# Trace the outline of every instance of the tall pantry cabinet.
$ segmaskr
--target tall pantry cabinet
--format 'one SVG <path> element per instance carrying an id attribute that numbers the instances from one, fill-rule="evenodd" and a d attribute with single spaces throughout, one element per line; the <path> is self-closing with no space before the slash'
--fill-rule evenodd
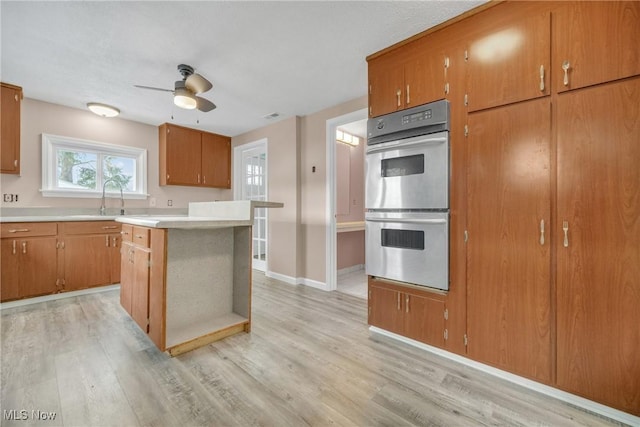
<path id="1" fill-rule="evenodd" d="M 557 385 L 566 390 L 640 416 L 640 167 L 640 2 L 575 2 L 555 10 L 553 32 L 556 36 L 552 60 L 557 71 L 555 87 L 559 93 L 554 99 L 556 108 L 557 180 L 555 235 L 557 328 Z"/>
<path id="2" fill-rule="evenodd" d="M 465 349 L 444 345 L 449 350 L 635 415 L 640 413 L 640 163 L 640 2 L 506 2 L 490 5 L 439 30 L 419 36 L 434 41 L 445 30 L 452 46 L 464 45 L 462 66 L 456 55 L 450 59 L 457 75 L 464 67 L 464 99 L 450 97 L 452 117 L 465 116 L 465 136 L 460 137 L 456 125 L 452 125 L 452 149 L 465 145 L 464 156 L 453 156 L 452 170 L 465 170 L 451 185 L 466 187 L 466 203 L 454 203 L 467 211 L 451 218 L 452 231 L 465 227 L 464 243 L 459 233 L 451 232 L 452 246 L 463 252 L 464 269 L 452 264 L 450 270 L 466 270 L 466 279 L 458 276 L 443 300 L 446 307 L 465 307 L 465 314 L 450 312 L 447 325 L 466 315 Z M 440 45 L 424 42 L 425 48 L 439 50 Z M 402 47 L 394 47 L 383 54 L 389 57 Z M 452 259 L 459 259 L 459 253 L 452 253 Z"/>

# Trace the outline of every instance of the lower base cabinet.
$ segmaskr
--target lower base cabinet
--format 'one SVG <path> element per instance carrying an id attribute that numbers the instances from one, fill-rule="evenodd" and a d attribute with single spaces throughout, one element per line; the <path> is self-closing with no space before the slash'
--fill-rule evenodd
<path id="1" fill-rule="evenodd" d="M 122 228 L 123 239 L 121 253 L 121 289 L 120 298 L 121 304 L 142 330 L 151 335 L 151 330 L 161 329 L 161 319 L 151 326 L 150 318 L 150 289 L 151 267 L 151 250 L 150 239 L 151 233 L 164 233 L 164 230 L 152 230 L 142 227 L 136 227 L 123 223 Z M 154 341 L 160 348 L 160 343 Z"/>
<path id="2" fill-rule="evenodd" d="M 423 290 L 415 286 L 405 286 L 369 277 L 369 293 L 368 324 L 433 346 L 445 347 L 447 337 L 446 320 L 446 309 L 444 301 L 444 295 L 434 292 Z"/>

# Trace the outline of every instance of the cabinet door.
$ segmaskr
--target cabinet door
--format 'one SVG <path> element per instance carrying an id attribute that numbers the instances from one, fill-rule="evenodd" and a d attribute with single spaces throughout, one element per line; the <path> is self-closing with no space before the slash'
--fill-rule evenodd
<path id="1" fill-rule="evenodd" d="M 57 237 L 38 238 L 22 239 L 19 242 L 19 277 L 21 292 L 22 296 L 35 296 L 55 293 L 57 290 L 56 284 L 57 276 Z"/>
<path id="2" fill-rule="evenodd" d="M 553 78 L 554 86 L 558 92 L 579 88 L 640 74 L 640 1 L 602 1 L 586 2 L 574 1 L 553 12 Z M 565 81 L 565 73 L 562 67 L 565 60 L 569 66 Z"/>
<path id="3" fill-rule="evenodd" d="M 1 301 L 6 301 L 20 298 L 19 279 L 19 254 L 18 250 L 19 244 L 18 240 L 14 239 L 2 239 L 1 243 L 0 288 L 0 295 Z"/>
<path id="4" fill-rule="evenodd" d="M 511 20 L 505 25 L 496 24 L 492 19 L 486 19 L 480 23 L 483 29 L 478 35 L 474 36 L 468 51 L 469 80 L 468 87 L 468 98 L 469 112 L 549 95 L 550 39 L 550 13 L 545 13 Z"/>
<path id="5" fill-rule="evenodd" d="M 398 334 L 403 334 L 404 330 L 404 316 L 403 311 L 404 303 L 401 293 L 395 290 L 383 287 L 369 285 L 369 324 Z"/>
<path id="6" fill-rule="evenodd" d="M 369 88 L 369 113 L 370 117 L 375 117 L 393 112 L 403 107 L 404 70 L 403 66 L 404 58 L 404 54 L 401 50 L 385 54 L 377 58 L 370 60 L 368 64 Z"/>
<path id="7" fill-rule="evenodd" d="M 231 166 L 231 145 L 230 138 L 214 134 L 206 133 L 202 133 L 202 185 L 207 187 L 230 188 Z"/>
<path id="8" fill-rule="evenodd" d="M 20 174 L 20 110 L 22 93 L 20 89 L 16 87 L 2 85 L 0 86 L 0 107 L 1 111 L 0 120 L 0 150 L 1 152 L 0 159 L 1 164 L 0 171 L 2 173 Z"/>
<path id="9" fill-rule="evenodd" d="M 444 314 L 444 301 L 431 298 L 424 296 L 411 293 L 403 294 L 405 305 L 404 309 L 405 313 L 405 336 L 432 345 L 443 347 L 445 343 L 444 336 L 445 325 Z"/>
<path id="10" fill-rule="evenodd" d="M 408 59 L 404 67 L 404 108 L 409 108 L 438 100 L 444 98 L 444 86 L 445 82 L 444 71 L 444 56 L 437 41 L 432 42 L 432 38 L 423 38 L 411 43 L 406 47 L 410 50 Z"/>
<path id="11" fill-rule="evenodd" d="M 468 352 L 472 358 L 542 382 L 549 382 L 551 378 L 550 299 L 550 251 L 548 230 L 550 217 L 550 104 L 547 98 L 469 114 L 468 161 L 468 226 L 467 260 Z"/>
<path id="12" fill-rule="evenodd" d="M 201 133 L 196 130 L 176 126 L 166 125 L 166 183 L 173 185 L 195 185 L 199 184 L 201 169 Z"/>
<path id="13" fill-rule="evenodd" d="M 121 236 L 118 232 L 118 234 L 109 234 L 110 244 L 110 253 L 109 257 L 110 265 L 110 283 L 114 284 L 116 283 L 120 283 L 121 271 L 121 256 L 120 252 L 121 246 Z"/>
<path id="14" fill-rule="evenodd" d="M 560 388 L 640 416 L 640 256 L 640 199 L 639 195 L 640 171 L 640 119 L 640 77 L 629 80 L 601 85 L 565 93 L 558 97 L 557 162 L 558 166 L 556 243 L 557 263 L 557 383 Z"/>
<path id="15" fill-rule="evenodd" d="M 149 321 L 149 283 L 150 253 L 148 250 L 137 247 L 134 248 L 134 280 L 132 292 L 132 311 L 131 316 L 145 333 L 148 333 Z"/>
<path id="16" fill-rule="evenodd" d="M 100 235 L 66 235 L 64 240 L 65 244 L 64 254 L 65 290 L 68 291 L 82 289 L 97 286 L 107 285 L 111 283 L 111 258 L 110 237 L 107 233 Z"/>
<path id="17" fill-rule="evenodd" d="M 125 310 L 131 315 L 132 313 L 132 293 L 135 277 L 134 269 L 133 244 L 123 240 L 121 250 L 121 269 L 120 292 L 120 303 Z"/>

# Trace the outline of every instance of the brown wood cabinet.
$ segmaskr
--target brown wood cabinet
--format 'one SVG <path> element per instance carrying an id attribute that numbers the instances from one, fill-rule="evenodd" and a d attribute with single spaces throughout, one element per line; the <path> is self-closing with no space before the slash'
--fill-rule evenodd
<path id="1" fill-rule="evenodd" d="M 511 13 L 505 13 L 497 19 L 490 9 L 474 20 L 479 32 L 473 35 L 468 43 L 468 111 L 474 111 L 550 95 L 550 11 L 538 13 L 523 18 L 519 14 L 514 17 Z"/>
<path id="2" fill-rule="evenodd" d="M 57 271 L 58 250 L 57 239 L 57 223 L 4 223 L 0 225 L 2 230 L 1 277 L 0 301 L 4 301 L 53 293 L 58 290 Z"/>
<path id="3" fill-rule="evenodd" d="M 230 188 L 231 182 L 231 141 L 229 137 L 201 131 L 166 123 L 159 127 L 160 185 L 178 185 L 223 188 Z"/>
<path id="4" fill-rule="evenodd" d="M 443 295 L 412 287 L 395 284 L 373 278 L 369 278 L 369 324 L 416 340 L 427 344 L 444 347 L 446 334 L 445 313 L 445 308 Z"/>
<path id="5" fill-rule="evenodd" d="M 369 61 L 369 114 L 371 118 L 395 111 L 413 107 L 429 102 L 444 98 L 445 92 L 444 54 L 438 49 L 429 49 L 425 44 L 423 39 L 419 39 L 403 46 L 392 52 L 373 59 Z"/>
<path id="6" fill-rule="evenodd" d="M 568 2 L 553 12 L 553 83 L 557 91 L 561 92 L 628 77 L 640 74 L 640 2 L 634 1 L 621 2 L 613 1 L 605 1 L 585 2 Z M 563 66 L 566 62 L 566 76 Z"/>
<path id="7" fill-rule="evenodd" d="M 640 167 L 640 77 L 629 79 L 560 94 L 557 100 L 558 187 L 556 223 L 554 229 L 557 260 L 557 382 L 560 387 L 573 393 L 640 415 Z"/>
<path id="8" fill-rule="evenodd" d="M 15 174 L 20 174 L 20 125 L 22 93 L 22 88 L 4 83 L 0 83 L 0 163 L 1 163 L 0 170 L 1 173 Z"/>
<path id="9" fill-rule="evenodd" d="M 551 252 L 550 169 L 551 114 L 549 98 L 545 98 L 469 114 L 468 158 L 467 269 L 467 312 L 468 354 L 475 359 L 548 384 L 551 380 L 551 325 L 550 256 Z"/>
<path id="10" fill-rule="evenodd" d="M 64 290 L 69 291 L 118 283 L 120 282 L 120 233 L 121 225 L 114 221 L 87 221 L 83 222 L 66 222 L 60 223 L 61 236 L 60 240 L 64 252 L 62 273 Z"/>
<path id="11" fill-rule="evenodd" d="M 138 325 L 152 340 L 161 350 L 165 350 L 164 339 L 165 320 L 164 307 L 164 242 L 166 230 L 135 226 L 122 223 L 121 279 L 120 300 L 123 307 L 131 316 Z M 155 261 L 152 268 L 151 257 L 155 257 Z"/>

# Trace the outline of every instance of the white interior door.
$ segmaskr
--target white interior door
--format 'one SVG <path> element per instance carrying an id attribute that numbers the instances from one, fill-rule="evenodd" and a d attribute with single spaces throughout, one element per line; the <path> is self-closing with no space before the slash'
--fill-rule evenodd
<path id="1" fill-rule="evenodd" d="M 235 158 L 236 170 L 241 172 L 236 179 L 238 184 L 236 188 L 240 191 L 236 195 L 236 199 L 264 201 L 267 200 L 267 158 L 266 139 L 255 143 L 247 144 L 236 148 Z M 252 243 L 252 267 L 262 271 L 266 271 L 267 265 L 267 209 L 263 208 L 259 208 L 254 210 L 254 219 Z"/>

